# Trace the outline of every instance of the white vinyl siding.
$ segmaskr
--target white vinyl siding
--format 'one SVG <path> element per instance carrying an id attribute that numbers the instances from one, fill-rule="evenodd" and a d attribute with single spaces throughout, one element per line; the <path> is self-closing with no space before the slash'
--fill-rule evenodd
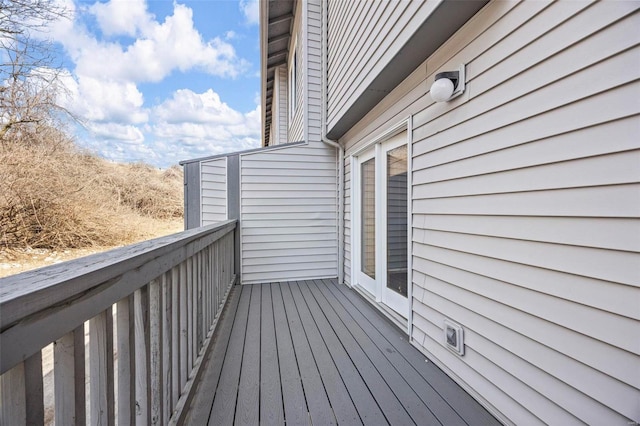
<path id="1" fill-rule="evenodd" d="M 640 16 L 637 2 L 491 2 L 343 137 L 348 155 L 394 125 L 412 115 L 413 160 L 413 342 L 507 421 L 517 424 L 626 424 L 640 421 L 640 338 L 640 102 Z M 453 102 L 434 104 L 427 93 L 436 72 L 457 68 L 460 63 L 467 63 L 467 92 Z M 443 325 L 445 317 L 464 326 L 466 351 L 462 358 L 443 346 Z M 351 165 L 347 159 L 345 174 L 347 197 L 350 192 Z M 350 278 L 350 248 L 348 244 L 344 270 Z M 346 221 L 345 234 L 350 235 L 351 222 Z M 347 198 L 347 219 L 351 209 Z"/>
<path id="2" fill-rule="evenodd" d="M 306 42 L 303 30 L 302 17 L 303 7 L 296 7 L 296 15 L 294 20 L 292 41 L 290 47 L 289 56 L 290 60 L 287 80 L 291 89 L 291 81 L 294 58 L 296 63 L 295 82 L 295 97 L 291 94 L 294 90 L 289 89 L 289 112 L 288 141 L 293 142 L 304 141 L 304 110 L 303 106 L 304 98 L 304 91 L 303 91 L 305 75 L 303 64 L 303 59 L 305 52 L 305 44 Z"/>
<path id="3" fill-rule="evenodd" d="M 201 173 L 201 198 L 202 202 L 201 209 L 201 225 L 203 226 L 221 221 L 227 220 L 227 161 L 225 157 L 202 162 L 200 167 Z"/>
<path id="4" fill-rule="evenodd" d="M 287 85 L 287 71 L 286 66 L 281 66 L 275 69 L 274 84 L 274 93 L 272 110 L 273 112 L 273 122 L 271 128 L 272 135 L 270 139 L 270 145 L 272 146 L 288 142 L 287 137 L 288 116 L 287 115 L 288 108 Z"/>
<path id="5" fill-rule="evenodd" d="M 439 4 L 440 0 L 420 1 L 411 1 L 329 0 L 328 5 L 328 100 L 328 128 L 331 129 L 353 103 L 365 90 L 383 68 L 388 65 L 395 54 L 407 41 Z"/>
<path id="6" fill-rule="evenodd" d="M 307 92 L 305 97 L 306 105 L 305 109 L 306 113 L 305 119 L 307 124 L 305 135 L 305 139 L 311 144 L 316 144 L 321 141 L 322 109 L 322 45 L 322 9 L 320 0 L 309 0 L 305 5 L 307 13 L 306 64 L 304 69 L 307 84 L 305 88 Z"/>
<path id="7" fill-rule="evenodd" d="M 287 281 L 337 276 L 337 195 L 336 190 L 337 176 L 335 150 L 331 148 L 297 146 L 241 156 L 241 217 L 242 283 L 261 283 L 277 281 Z"/>

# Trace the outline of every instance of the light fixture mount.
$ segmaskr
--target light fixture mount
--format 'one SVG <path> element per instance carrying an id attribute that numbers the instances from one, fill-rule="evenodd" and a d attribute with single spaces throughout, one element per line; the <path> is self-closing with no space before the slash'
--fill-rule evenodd
<path id="1" fill-rule="evenodd" d="M 458 70 L 454 71 L 445 71 L 436 74 L 434 81 L 430 89 L 431 97 L 437 102 L 445 102 L 453 99 L 461 95 L 465 89 L 465 65 L 461 64 Z"/>

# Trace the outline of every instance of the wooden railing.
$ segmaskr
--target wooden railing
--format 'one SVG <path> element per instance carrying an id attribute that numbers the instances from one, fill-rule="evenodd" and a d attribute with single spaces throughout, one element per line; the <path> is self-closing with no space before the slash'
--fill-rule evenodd
<path id="1" fill-rule="evenodd" d="M 144 242 L 6 278 L 0 280 L 0 425 L 43 424 L 45 407 L 43 386 L 42 349 L 53 343 L 53 405 L 55 424 L 60 425 L 85 424 L 88 420 L 95 425 L 129 424 L 158 425 L 181 423 L 201 371 L 200 367 L 227 296 L 236 279 L 234 268 L 234 235 L 237 223 L 233 220 Z"/>

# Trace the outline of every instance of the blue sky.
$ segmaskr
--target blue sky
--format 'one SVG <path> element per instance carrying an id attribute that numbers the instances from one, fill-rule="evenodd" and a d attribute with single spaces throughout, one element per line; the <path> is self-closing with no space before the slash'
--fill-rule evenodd
<path id="1" fill-rule="evenodd" d="M 47 35 L 56 43 L 63 68 L 61 80 L 67 90 L 59 102 L 82 120 L 85 128 L 77 128 L 77 142 L 110 160 L 122 162 L 143 161 L 163 168 L 187 159 L 257 147 L 260 141 L 258 0 L 208 0 L 176 2 L 161 0 L 121 0 L 99 1 L 58 0 L 68 10 L 70 18 L 52 23 Z"/>

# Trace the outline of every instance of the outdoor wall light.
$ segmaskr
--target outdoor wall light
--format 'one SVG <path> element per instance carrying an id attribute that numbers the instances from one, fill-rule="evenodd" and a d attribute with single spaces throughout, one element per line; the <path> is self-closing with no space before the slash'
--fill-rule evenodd
<path id="1" fill-rule="evenodd" d="M 435 102 L 445 102 L 455 98 L 463 93 L 465 88 L 465 65 L 461 64 L 458 71 L 449 71 L 436 74 L 435 80 L 430 89 L 430 95 Z"/>

